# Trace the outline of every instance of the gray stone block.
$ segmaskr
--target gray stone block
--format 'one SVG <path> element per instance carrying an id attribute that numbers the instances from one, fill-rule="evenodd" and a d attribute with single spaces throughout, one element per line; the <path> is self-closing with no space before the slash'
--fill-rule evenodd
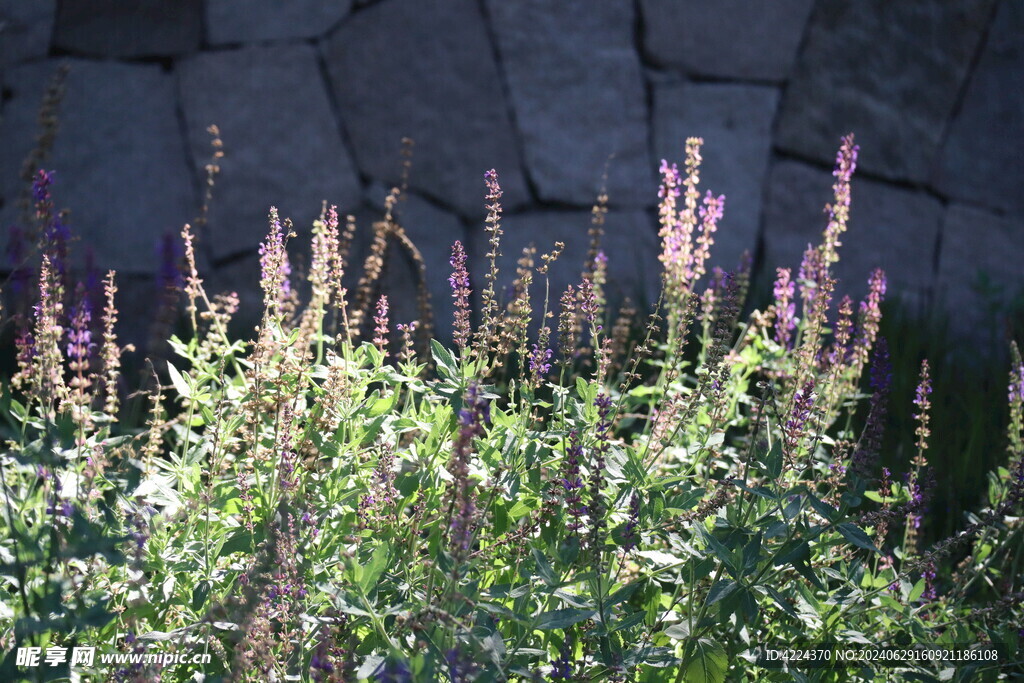
<path id="1" fill-rule="evenodd" d="M 652 61 L 662 66 L 678 68 L 695 75 L 745 80 L 784 81 L 790 72 L 814 0 L 777 0 L 769 3 L 752 0 L 641 0 L 645 52 Z"/>
<path id="2" fill-rule="evenodd" d="M 208 41 L 215 45 L 221 44 L 322 36 L 350 12 L 353 0 L 332 0 L 325 2 L 318 0 L 206 0 L 206 22 Z"/>
<path id="3" fill-rule="evenodd" d="M 483 215 L 485 191 L 482 173 L 491 168 L 497 169 L 504 192 L 503 204 L 510 208 L 528 201 L 526 184 L 517 153 L 512 126 L 482 15 L 474 0 L 452 0 L 442 3 L 426 3 L 415 0 L 395 0 L 375 4 L 353 15 L 325 42 L 324 51 L 343 122 L 352 142 L 360 171 L 385 183 L 396 183 L 400 175 L 400 149 L 402 136 L 412 137 L 416 142 L 410 186 L 467 215 Z"/>
<path id="4" fill-rule="evenodd" d="M 1024 275 L 1020 267 L 1020 256 L 1024 251 L 1024 223 L 1018 218 L 1004 218 L 966 205 L 954 204 L 948 207 L 945 217 L 937 278 L 937 297 L 949 315 L 951 330 L 955 335 L 998 345 L 1000 352 L 1005 349 L 1004 318 L 1013 311 L 1018 315 L 1024 305 Z"/>
<path id="5" fill-rule="evenodd" d="M 943 212 L 940 202 L 923 192 L 901 189 L 884 183 L 855 178 L 852 182 L 850 218 L 847 232 L 841 237 L 840 260 L 832 270 L 838 281 L 835 300 L 845 292 L 857 298 L 866 294 L 868 277 L 874 268 L 881 267 L 887 274 L 890 295 L 898 292 L 909 299 L 919 300 L 927 296 L 934 283 L 935 250 Z M 795 276 L 808 243 L 818 245 L 829 218 L 823 211 L 824 205 L 832 201 L 832 175 L 826 170 L 791 161 L 778 161 L 771 169 L 766 200 L 765 225 L 765 264 L 767 273 L 774 273 L 776 267 L 791 267 Z"/>
<path id="6" fill-rule="evenodd" d="M 5 232 L 10 226 L 21 223 L 22 208 L 18 205 L 27 199 L 29 183 L 21 178 L 23 162 L 36 145 L 36 140 L 40 132 L 38 124 L 38 113 L 44 93 L 57 68 L 57 61 L 27 63 L 7 69 L 4 74 L 4 95 L 10 98 L 4 104 L 0 118 L 0 146 L 4 151 L 0 159 L 0 231 Z M 59 184 L 56 191 L 62 194 Z"/>
<path id="7" fill-rule="evenodd" d="M 291 217 L 297 231 L 308 231 L 321 209 L 322 200 L 337 205 L 342 213 L 361 202 L 361 187 L 330 106 L 313 47 L 305 45 L 281 45 L 201 54 L 180 64 L 178 82 L 196 171 L 202 176 L 211 152 L 208 125 L 219 126 L 225 149 L 211 207 L 209 230 L 216 259 L 255 248 L 268 232 L 267 212 L 276 205 L 282 218 Z"/>
<path id="8" fill-rule="evenodd" d="M 136 0 L 129 2 L 122 0 L 60 0 L 58 7 L 54 40 L 57 47 L 76 53 L 114 57 L 164 56 L 186 53 L 199 48 L 202 38 L 202 0 Z"/>
<path id="9" fill-rule="evenodd" d="M 53 30 L 56 7 L 56 0 L 0 0 L 0 67 L 28 59 L 47 55 Z"/>
<path id="10" fill-rule="evenodd" d="M 640 62 L 633 45 L 634 11 L 632 0 L 608 0 L 598 3 L 576 0 L 553 3 L 537 0 L 513 3 L 491 0 L 487 3 L 522 142 L 528 172 L 541 199 L 586 206 L 592 204 L 600 188 L 603 169 L 610 154 L 615 155 L 609 167 L 608 190 L 612 206 L 652 206 L 656 200 L 656 186 L 649 160 L 648 116 Z"/>
<path id="11" fill-rule="evenodd" d="M 759 233 L 762 201 L 762 189 L 771 149 L 771 127 L 779 96 L 776 88 L 757 86 L 688 83 L 684 84 L 658 84 L 654 90 L 655 160 L 665 159 L 683 168 L 685 157 L 685 140 L 696 135 L 704 139 L 699 189 L 726 195 L 725 211 L 712 250 L 711 264 L 733 271 L 744 249 L 755 253 Z"/>
<path id="12" fill-rule="evenodd" d="M 842 0 L 824 0 L 817 5 L 810 22 L 804 47 L 783 100 L 777 135 L 777 146 L 805 157 L 831 164 L 841 135 L 854 131 L 862 148 L 861 168 L 890 179 L 928 180 L 937 157 L 942 132 L 953 109 L 984 30 L 994 0 L 967 0 L 955 3 L 937 0 L 906 3 L 872 0 L 853 3 Z"/>
<path id="13" fill-rule="evenodd" d="M 505 217 L 502 222 L 501 256 L 498 262 L 498 293 L 500 302 L 507 303 L 509 296 L 508 289 L 516 276 L 516 265 L 524 247 L 533 244 L 537 250 L 537 265 L 541 264 L 539 256 L 552 250 L 556 241 L 564 242 L 565 250 L 550 272 L 550 309 L 558 316 L 560 296 L 569 284 L 579 285 L 589 246 L 590 211 L 532 211 Z M 642 312 L 654 307 L 660 289 L 661 264 L 658 260 L 660 244 L 653 216 L 644 211 L 608 211 L 602 247 L 608 258 L 607 297 L 615 306 L 628 296 Z M 469 264 L 475 302 L 479 302 L 489 267 L 487 234 L 481 229 L 473 233 Z M 545 285 L 542 276 L 535 276 L 532 292 L 535 328 L 543 309 Z M 557 329 L 557 317 L 548 322 L 553 331 Z"/>
<path id="14" fill-rule="evenodd" d="M 1021 150 L 1024 144 L 1024 90 L 1019 83 L 1024 74 L 1024 6 L 1019 2 L 1001 2 L 982 55 L 969 83 L 963 103 L 951 126 L 938 169 L 936 184 L 942 192 L 957 199 L 1010 212 L 1024 212 L 1024 166 L 1021 162 Z"/>
<path id="15" fill-rule="evenodd" d="M 53 195 L 57 207 L 71 209 L 70 226 L 78 239 L 72 246 L 72 263 L 81 263 L 87 249 L 92 248 L 98 269 L 150 274 L 156 270 L 159 235 L 168 230 L 176 232 L 196 215 L 197 203 L 177 120 L 173 78 L 156 65 L 136 65 L 72 60 L 52 155 L 43 166 L 56 171 Z M 3 198 L 0 225 L 6 227 L 19 221 L 17 202 L 25 184 L 19 178 L 23 159 L 34 144 L 32 133 L 42 94 L 56 65 L 48 61 L 11 68 L 9 84 L 13 96 L 0 123 L 0 147 L 8 151 L 0 168 L 0 194 Z"/>

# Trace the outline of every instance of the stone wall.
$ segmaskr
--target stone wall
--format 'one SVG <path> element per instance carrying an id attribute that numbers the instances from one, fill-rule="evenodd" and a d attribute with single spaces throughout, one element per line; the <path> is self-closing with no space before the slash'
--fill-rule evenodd
<path id="1" fill-rule="evenodd" d="M 238 290 L 252 315 L 259 303 L 257 249 L 273 204 L 305 234 L 325 200 L 358 217 L 362 236 L 355 252 L 364 254 L 370 222 L 380 216 L 386 190 L 401 179 L 401 138 L 415 139 L 409 191 L 398 213 L 425 257 L 440 323 L 450 320 L 447 258 L 452 240 L 467 241 L 474 273 L 483 273 L 484 169 L 497 168 L 505 194 L 506 276 L 513 270 L 515 250 L 532 241 L 543 251 L 557 238 L 570 244 L 554 284 L 569 283 L 584 259 L 591 204 L 604 181 L 610 198 L 606 241 L 614 290 L 641 300 L 654 298 L 657 286 L 656 171 L 659 159 L 682 162 L 684 138 L 700 134 L 705 140 L 702 185 L 728 195 L 714 260 L 728 269 L 749 249 L 762 273 L 798 264 L 803 248 L 821 232 L 839 136 L 853 130 L 862 149 L 840 275 L 851 293 L 861 293 L 872 266 L 887 268 L 893 290 L 914 303 L 941 302 L 965 332 L 989 323 L 983 312 L 1024 285 L 1024 235 L 1021 149 L 1024 144 L 1024 4 L 1016 0 L 919 0 L 908 4 L 880 0 L 599 0 L 322 0 L 0 0 L 0 223 L 6 231 L 19 220 L 22 161 L 35 144 L 40 99 L 58 63 L 70 64 L 56 138 L 44 167 L 56 170 L 55 199 L 70 211 L 79 265 L 118 269 L 125 298 L 122 319 L 150 314 L 162 240 L 199 214 L 210 147 L 207 125 L 218 124 L 226 149 L 200 245 L 208 284 Z M 401 318 L 415 316 L 412 263 L 398 255 L 386 273 Z M 979 277 L 988 277 L 987 295 L 977 292 Z"/>

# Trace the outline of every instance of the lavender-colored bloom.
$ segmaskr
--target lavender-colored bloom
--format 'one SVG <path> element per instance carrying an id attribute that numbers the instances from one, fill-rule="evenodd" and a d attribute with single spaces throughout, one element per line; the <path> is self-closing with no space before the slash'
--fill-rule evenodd
<path id="1" fill-rule="evenodd" d="M 888 393 L 890 389 L 892 377 L 892 367 L 890 361 L 887 342 L 885 338 L 880 338 L 876 344 L 869 382 L 871 389 L 875 392 Z"/>
<path id="2" fill-rule="evenodd" d="M 460 648 L 457 646 L 447 651 L 445 655 L 445 659 L 448 666 L 449 679 L 453 683 L 461 683 L 472 680 L 475 668 L 471 660 L 466 657 Z"/>
<path id="3" fill-rule="evenodd" d="M 261 270 L 261 287 L 263 288 L 265 306 L 282 305 L 291 292 L 291 267 L 285 245 L 285 236 L 276 207 L 271 207 L 269 216 L 270 230 L 265 241 L 260 244 L 259 251 Z"/>
<path id="4" fill-rule="evenodd" d="M 589 525 L 588 543 L 595 556 L 596 560 L 600 561 L 600 550 L 604 540 L 606 503 L 604 499 L 604 492 L 606 459 L 609 452 L 612 429 L 611 415 L 612 403 L 611 397 L 599 392 L 594 402 L 598 412 L 598 418 L 595 430 L 596 442 L 590 467 L 589 482 L 589 504 L 587 509 Z"/>
<path id="5" fill-rule="evenodd" d="M 922 595 L 922 599 L 928 601 L 932 601 L 936 599 L 937 593 L 934 582 L 936 578 L 936 568 L 934 562 L 929 562 L 922 573 L 922 578 L 924 578 L 926 587 Z"/>
<path id="6" fill-rule="evenodd" d="M 580 471 L 580 465 L 583 454 L 583 448 L 577 432 L 573 431 L 569 436 L 569 444 L 566 450 L 561 482 L 564 492 L 564 505 L 569 515 L 568 529 L 576 533 L 583 527 L 583 518 L 586 513 L 586 509 L 582 501 L 583 482 Z"/>
<path id="7" fill-rule="evenodd" d="M 918 438 L 917 445 L 920 450 L 927 449 L 927 440 L 930 435 L 929 423 L 930 397 L 932 389 L 928 360 L 922 360 L 920 380 L 916 389 L 914 403 L 920 411 L 912 416 L 919 422 L 916 432 Z"/>
<path id="8" fill-rule="evenodd" d="M 32 192 L 33 201 L 37 205 L 44 205 L 50 203 L 50 191 L 49 189 L 53 182 L 53 178 L 55 171 L 47 171 L 43 169 L 39 169 L 33 179 Z"/>
<path id="9" fill-rule="evenodd" d="M 50 192 L 50 188 L 53 183 L 54 172 L 50 172 L 40 169 L 34 179 L 32 192 L 35 205 L 37 218 L 42 222 L 43 230 L 44 252 L 49 255 L 52 266 L 63 280 L 66 274 L 67 243 L 70 238 L 70 231 L 58 215 L 54 214 L 54 207 Z"/>
<path id="10" fill-rule="evenodd" d="M 1024 363 L 1019 363 L 1011 370 L 1010 377 L 1010 381 L 1008 385 L 1008 399 L 1010 403 L 1024 403 Z"/>
<path id="11" fill-rule="evenodd" d="M 382 295 L 377 302 L 374 320 L 375 325 L 373 342 L 377 349 L 381 351 L 384 356 L 389 356 L 387 351 L 389 332 L 389 303 L 387 295 Z"/>
<path id="12" fill-rule="evenodd" d="M 380 683 L 412 683 L 413 679 L 411 672 L 406 662 L 392 659 L 389 659 L 379 671 L 374 679 Z"/>
<path id="13" fill-rule="evenodd" d="M 184 255 L 182 246 L 176 235 L 168 231 L 163 234 L 157 245 L 159 267 L 157 275 L 157 282 L 161 290 L 167 289 L 178 290 L 184 285 L 183 275 L 181 269 L 181 265 Z"/>
<path id="14" fill-rule="evenodd" d="M 813 392 L 815 385 L 813 380 L 808 380 L 805 384 L 794 396 L 791 414 L 785 425 L 785 445 L 787 454 L 792 458 L 804 435 L 804 430 L 812 412 L 815 396 Z"/>
<path id="15" fill-rule="evenodd" d="M 560 650 L 559 657 L 551 662 L 552 669 L 549 675 L 549 680 L 559 681 L 572 680 L 574 676 L 574 663 L 572 655 L 572 641 L 567 633 Z"/>
<path id="16" fill-rule="evenodd" d="M 455 440 L 452 457 L 447 468 L 452 476 L 452 489 L 456 507 L 455 515 L 451 521 L 451 548 L 456 557 L 462 558 L 469 550 L 473 534 L 476 509 L 469 478 L 469 465 L 473 452 L 473 440 L 483 434 L 485 425 L 489 420 L 489 406 L 478 385 L 473 382 L 468 388 L 464 397 L 464 407 L 459 413 L 459 430 Z"/>
<path id="17" fill-rule="evenodd" d="M 318 683 L 325 681 L 330 680 L 330 675 L 334 672 L 335 668 L 330 658 L 329 650 L 325 641 L 321 641 L 318 645 L 311 658 L 310 663 L 310 678 Z"/>
<path id="18" fill-rule="evenodd" d="M 72 308 L 70 328 L 67 333 L 68 343 L 66 349 L 66 355 L 71 364 L 84 369 L 87 365 L 94 345 L 91 340 L 93 335 L 90 330 L 91 314 L 91 304 L 85 295 L 84 288 L 79 284 L 78 292 L 79 300 Z M 72 367 L 73 371 L 77 367 Z"/>
<path id="19" fill-rule="evenodd" d="M 594 325 L 598 308 L 598 304 L 592 281 L 588 278 L 583 278 L 578 289 L 577 294 L 580 312 L 588 323 Z"/>
<path id="20" fill-rule="evenodd" d="M 816 300 L 817 293 L 823 282 L 827 268 L 823 263 L 820 251 L 809 243 L 804 252 L 798 274 L 800 285 L 801 295 L 804 301 L 804 314 L 812 308 Z"/>
<path id="21" fill-rule="evenodd" d="M 44 232 L 45 251 L 50 255 L 53 267 L 63 281 L 67 276 L 67 245 L 71 237 L 70 229 L 59 216 L 53 218 Z"/>
<path id="22" fill-rule="evenodd" d="M 466 266 L 467 256 L 461 241 L 456 241 L 452 247 L 452 253 L 450 264 L 453 270 L 449 280 L 455 305 L 455 312 L 453 330 L 455 343 L 461 350 L 465 349 L 469 342 L 471 332 L 470 327 L 470 317 L 471 309 L 470 298 L 471 292 L 469 276 Z"/>
<path id="23" fill-rule="evenodd" d="M 851 475 L 862 478 L 868 477 L 873 469 L 881 449 L 887 411 L 891 377 L 891 368 L 886 340 L 880 337 L 875 348 L 871 370 L 870 385 L 873 391 L 867 420 L 860 440 L 852 457 L 850 471 Z"/>
<path id="24" fill-rule="evenodd" d="M 552 350 L 548 348 L 541 348 L 535 343 L 533 345 L 532 352 L 529 357 L 528 362 L 529 369 L 538 382 L 543 381 L 546 377 L 551 367 L 550 361 L 553 354 Z"/>
<path id="25" fill-rule="evenodd" d="M 862 368 L 866 364 L 872 347 L 877 337 L 881 316 L 881 304 L 886 293 L 887 283 L 885 273 L 880 269 L 875 269 L 869 279 L 869 292 L 865 300 L 860 303 L 859 310 L 858 328 L 859 332 L 853 346 L 853 355 Z"/>

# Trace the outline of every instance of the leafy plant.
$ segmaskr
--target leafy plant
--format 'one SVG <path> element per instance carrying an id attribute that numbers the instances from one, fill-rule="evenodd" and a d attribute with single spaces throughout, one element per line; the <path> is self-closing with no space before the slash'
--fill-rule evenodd
<path id="1" fill-rule="evenodd" d="M 19 370 L 4 386 L 4 533 L 2 552 L 4 677 L 67 678 L 70 669 L 17 666 L 16 647 L 94 645 L 100 655 L 188 652 L 212 655 L 204 664 L 135 662 L 79 669 L 123 680 L 419 680 L 870 680 L 883 672 L 876 661 L 845 668 L 772 667 L 759 654 L 761 647 L 1001 644 L 1000 662 L 911 662 L 902 667 L 908 678 L 960 680 L 1022 670 L 1018 664 L 1024 371 L 1017 356 L 1010 383 L 1009 460 L 992 474 L 989 502 L 957 535 L 926 549 L 917 528 L 930 491 L 931 366 L 923 364 L 915 397 L 914 452 L 900 471 L 879 467 L 891 381 L 884 339 L 879 337 L 885 274 L 873 272 L 865 301 L 833 300 L 832 268 L 846 227 L 857 148 L 849 136 L 838 153 L 833 199 L 821 244 L 808 249 L 797 274 L 780 268 L 771 305 L 741 320 L 750 269 L 705 272 L 725 197 L 697 192 L 701 139 L 687 140 L 685 171 L 663 162 L 660 214 L 664 292 L 646 327 L 637 334 L 628 307 L 615 311 L 604 295 L 608 257 L 600 251 L 601 220 L 580 280 L 559 296 L 557 330 L 553 295 L 534 311 L 531 288 L 549 290 L 548 271 L 562 251 L 524 251 L 508 301 L 500 300 L 496 265 L 501 243 L 501 187 L 493 170 L 485 176 L 491 268 L 483 277 L 480 324 L 471 325 L 471 284 L 461 243 L 452 248 L 455 345 L 419 344 L 416 321 L 393 327 L 387 297 L 374 295 L 373 258 L 352 302 L 342 285 L 347 241 L 332 207 L 313 226 L 307 297 L 301 297 L 288 258 L 291 227 L 272 208 L 261 257 L 264 312 L 254 340 L 229 338 L 237 295 L 208 296 L 196 267 L 191 228 L 183 229 L 185 309 L 192 335 L 169 339 L 174 354 L 147 394 L 151 409 L 144 428 L 120 424 L 114 273 L 107 277 L 101 351 L 95 355 L 86 295 L 81 289 L 66 310 L 62 234 L 54 228 L 49 174 L 37 177 L 35 196 L 44 249 L 35 315 L 19 320 Z M 376 235 L 403 234 L 390 210 Z"/>

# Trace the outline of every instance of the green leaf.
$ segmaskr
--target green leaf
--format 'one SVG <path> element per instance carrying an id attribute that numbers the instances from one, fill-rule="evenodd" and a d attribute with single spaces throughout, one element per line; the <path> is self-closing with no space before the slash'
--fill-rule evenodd
<path id="1" fill-rule="evenodd" d="M 728 580 L 719 581 L 712 586 L 708 594 L 706 601 L 706 605 L 712 605 L 726 598 L 737 589 L 738 585 L 735 581 Z"/>
<path id="2" fill-rule="evenodd" d="M 707 638 L 701 638 L 695 643 L 693 655 L 684 663 L 686 683 L 721 683 L 725 680 L 725 676 L 728 666 L 728 661 L 726 653 L 722 645 Z"/>
<path id="3" fill-rule="evenodd" d="M 879 550 L 874 546 L 867 534 L 853 523 L 841 523 L 836 527 L 846 540 L 858 547 L 876 553 L 881 554 Z"/>
<path id="4" fill-rule="evenodd" d="M 907 599 L 908 602 L 916 602 L 922 595 L 926 587 L 926 582 L 922 577 L 914 586 L 910 592 Z"/>
<path id="5" fill-rule="evenodd" d="M 189 384 L 180 372 L 169 362 L 166 365 L 172 384 L 179 395 L 186 400 L 191 397 L 191 389 Z"/>
<path id="6" fill-rule="evenodd" d="M 731 575 L 736 576 L 737 573 L 734 559 L 731 551 L 720 542 L 700 524 L 696 525 L 708 546 L 725 566 Z"/>
<path id="7" fill-rule="evenodd" d="M 398 392 L 391 392 L 389 396 L 383 397 L 376 399 L 370 407 L 369 413 L 369 417 L 377 417 L 389 412 L 394 406 L 398 397 Z"/>
<path id="8" fill-rule="evenodd" d="M 550 563 L 545 555 L 537 549 L 533 547 L 532 552 L 537 568 L 537 572 L 540 577 L 548 587 L 554 587 L 558 585 L 558 579 L 555 575 Z"/>
<path id="9" fill-rule="evenodd" d="M 744 548 L 743 555 L 743 572 L 746 574 L 753 573 L 757 566 L 760 557 L 762 540 L 762 534 L 758 533 L 754 537 Z"/>
<path id="10" fill-rule="evenodd" d="M 798 615 L 794 609 L 778 591 L 770 586 L 764 585 L 763 587 L 772 598 L 780 609 L 781 609 L 787 614 L 798 619 Z"/>
<path id="11" fill-rule="evenodd" d="M 389 550 L 386 545 L 380 544 L 374 550 L 369 562 L 363 569 L 359 584 L 364 593 L 369 593 L 376 585 L 381 575 L 388 564 L 389 554 Z"/>
<path id="12" fill-rule="evenodd" d="M 773 479 L 777 479 L 781 474 L 783 462 L 783 454 L 781 440 L 776 439 L 771 448 L 764 458 L 765 472 Z"/>
<path id="13" fill-rule="evenodd" d="M 663 633 L 670 638 L 677 640 L 684 640 L 690 636 L 690 632 L 689 625 L 685 622 L 678 622 L 665 629 Z"/>
<path id="14" fill-rule="evenodd" d="M 835 521 L 838 511 L 830 505 L 822 501 L 812 494 L 808 493 L 807 495 L 807 499 L 811 506 L 820 515 L 830 522 Z"/>
<path id="15" fill-rule="evenodd" d="M 597 614 L 595 610 L 568 608 L 545 612 L 537 617 L 535 625 L 535 629 L 548 630 L 563 629 L 585 620 L 594 618 Z"/>
<path id="16" fill-rule="evenodd" d="M 438 367 L 444 377 L 450 379 L 457 379 L 457 363 L 453 355 L 439 342 L 435 338 L 431 342 L 432 355 Z"/>
<path id="17" fill-rule="evenodd" d="M 210 582 L 206 580 L 201 580 L 196 585 L 193 590 L 191 602 L 193 610 L 198 611 L 202 609 L 205 605 L 210 592 Z"/>

